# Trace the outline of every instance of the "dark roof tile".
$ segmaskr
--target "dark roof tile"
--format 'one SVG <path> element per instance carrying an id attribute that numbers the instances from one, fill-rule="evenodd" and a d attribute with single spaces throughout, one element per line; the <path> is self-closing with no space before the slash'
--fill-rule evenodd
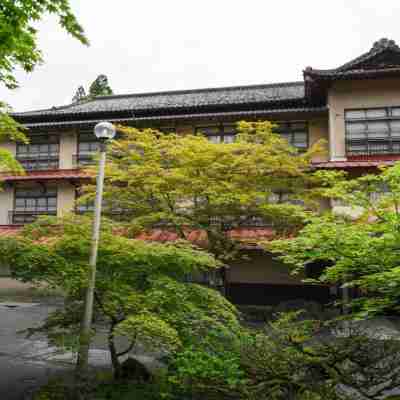
<path id="1" fill-rule="evenodd" d="M 304 82 L 290 82 L 284 83 L 244 86 L 176 91 L 135 94 L 104 96 L 90 100 L 61 107 L 57 107 L 43 110 L 34 111 L 12 114 L 16 117 L 55 116 L 73 114 L 81 114 L 105 112 L 136 111 L 146 111 L 167 109 L 194 108 L 208 106 L 228 106 L 258 103 L 280 102 L 284 101 L 299 100 L 304 99 Z"/>

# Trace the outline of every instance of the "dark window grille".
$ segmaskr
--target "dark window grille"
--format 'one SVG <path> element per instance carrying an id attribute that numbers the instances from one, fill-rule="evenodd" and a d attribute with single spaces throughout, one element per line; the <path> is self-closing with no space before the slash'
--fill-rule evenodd
<path id="1" fill-rule="evenodd" d="M 210 142 L 215 143 L 234 143 L 237 132 L 235 126 L 236 125 L 222 124 L 224 125 L 199 126 L 195 128 L 195 134 L 201 134 L 205 135 Z"/>
<path id="2" fill-rule="evenodd" d="M 296 148 L 300 151 L 306 151 L 309 146 L 309 141 L 308 122 L 280 122 L 274 131 L 277 133 L 283 138 L 287 140 L 289 144 Z"/>
<path id="3" fill-rule="evenodd" d="M 110 206 L 110 202 L 103 199 L 102 206 L 102 211 L 103 215 L 113 217 L 113 219 L 123 220 L 124 216 L 130 215 L 129 211 L 115 205 Z M 87 200 L 84 202 L 80 202 L 76 201 L 75 208 L 75 213 L 80 214 L 86 214 L 93 213 L 95 208 L 94 200 Z M 80 199 L 79 198 L 79 192 L 76 196 L 76 200 Z"/>
<path id="4" fill-rule="evenodd" d="M 59 135 L 52 135 L 42 134 L 40 135 L 33 135 L 28 139 L 30 140 L 29 144 L 24 144 L 18 143 L 16 147 L 16 158 L 26 170 L 42 170 L 59 169 Z"/>
<path id="5" fill-rule="evenodd" d="M 41 215 L 57 215 L 57 188 L 52 188 L 39 187 L 37 188 L 16 188 L 15 193 L 14 210 L 10 212 L 10 224 L 23 224 L 30 223 L 36 220 L 37 217 Z"/>
<path id="6" fill-rule="evenodd" d="M 176 128 L 174 127 L 161 127 L 157 129 L 159 130 L 159 131 L 166 134 L 176 134 Z"/>
<path id="7" fill-rule="evenodd" d="M 393 154 L 400 154 L 400 107 L 383 107 L 381 108 L 359 109 L 345 110 L 346 155 L 350 156 L 363 156 Z"/>
<path id="8" fill-rule="evenodd" d="M 100 143 L 95 136 L 93 132 L 80 132 L 78 136 L 78 141 L 77 154 L 74 158 L 74 162 L 76 166 L 81 166 L 90 165 L 94 163 L 93 156 L 97 153 L 99 149 Z"/>

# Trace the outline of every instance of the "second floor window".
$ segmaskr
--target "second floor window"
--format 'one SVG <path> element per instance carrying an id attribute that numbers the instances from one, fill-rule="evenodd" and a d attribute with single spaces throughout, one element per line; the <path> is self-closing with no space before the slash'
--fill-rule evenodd
<path id="1" fill-rule="evenodd" d="M 384 108 L 376 108 L 349 110 L 345 110 L 346 146 L 346 153 L 350 156 L 362 156 L 392 154 L 400 154 L 400 107 L 386 107 Z"/>
<path id="2" fill-rule="evenodd" d="M 78 136 L 78 143 L 76 161 L 78 165 L 87 165 L 93 163 L 93 156 L 99 149 L 99 142 L 94 135 L 93 132 L 81 132 Z"/>
<path id="3" fill-rule="evenodd" d="M 12 224 L 21 224 L 33 222 L 39 215 L 57 215 L 57 188 L 37 187 L 32 188 L 17 188 L 15 191 L 15 200 L 14 209 L 12 212 Z"/>
<path id="4" fill-rule="evenodd" d="M 195 134 L 201 134 L 205 135 L 210 142 L 215 143 L 233 143 L 235 140 L 236 130 L 234 125 L 215 125 L 211 126 L 200 126 L 195 128 Z"/>
<path id="5" fill-rule="evenodd" d="M 16 158 L 26 170 L 43 170 L 58 169 L 59 165 L 59 135 L 40 134 L 42 135 L 33 135 L 29 137 L 29 144 L 17 144 L 16 151 Z"/>
<path id="6" fill-rule="evenodd" d="M 308 130 L 308 126 L 307 122 L 280 122 L 275 130 L 276 133 L 280 134 L 283 138 L 287 140 L 289 144 L 296 148 L 300 151 L 306 151 L 309 145 Z"/>

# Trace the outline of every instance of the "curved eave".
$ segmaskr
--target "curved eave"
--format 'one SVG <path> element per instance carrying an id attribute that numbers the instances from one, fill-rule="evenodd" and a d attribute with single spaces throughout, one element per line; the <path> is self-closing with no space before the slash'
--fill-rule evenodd
<path id="1" fill-rule="evenodd" d="M 392 67 L 394 68 L 376 69 L 364 69 L 345 71 L 327 70 L 329 71 L 319 70 L 307 70 L 303 72 L 306 79 L 308 77 L 314 81 L 319 80 L 331 80 L 361 79 L 365 79 L 383 77 L 389 76 L 388 77 L 400 75 L 400 67 Z"/>

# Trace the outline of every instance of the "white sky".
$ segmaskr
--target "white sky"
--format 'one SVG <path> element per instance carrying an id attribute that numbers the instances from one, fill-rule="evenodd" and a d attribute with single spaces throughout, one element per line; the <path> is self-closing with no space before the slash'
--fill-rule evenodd
<path id="1" fill-rule="evenodd" d="M 45 63 L 30 74 L 18 73 L 20 88 L 13 91 L 0 87 L 0 99 L 7 101 L 17 112 L 69 103 L 78 86 L 82 84 L 85 88 L 101 73 L 106 74 L 115 94 L 264 83 L 301 80 L 303 68 L 310 65 L 317 69 L 335 67 L 369 50 L 373 42 L 383 37 L 394 39 L 400 44 L 400 0 L 272 0 L 71 0 L 73 9 L 84 27 L 91 43 L 90 47 L 85 47 L 64 33 L 53 18 L 48 18 L 40 24 L 39 44 L 44 54 Z"/>

